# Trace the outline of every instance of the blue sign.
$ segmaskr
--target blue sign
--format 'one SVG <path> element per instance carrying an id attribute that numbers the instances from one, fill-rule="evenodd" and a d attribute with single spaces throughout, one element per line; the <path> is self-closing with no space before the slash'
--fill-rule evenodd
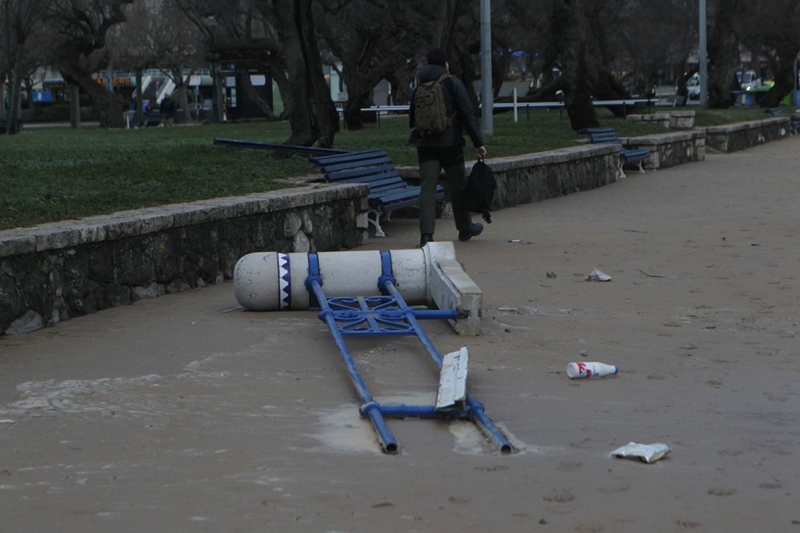
<path id="1" fill-rule="evenodd" d="M 33 101 L 37 103 L 53 103 L 53 96 L 51 91 L 34 91 L 33 96 Z"/>

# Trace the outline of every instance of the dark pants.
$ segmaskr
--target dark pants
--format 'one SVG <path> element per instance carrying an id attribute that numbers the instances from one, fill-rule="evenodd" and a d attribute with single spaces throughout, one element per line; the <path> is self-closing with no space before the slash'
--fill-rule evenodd
<path id="1" fill-rule="evenodd" d="M 462 146 L 440 147 L 442 148 L 422 147 L 418 148 L 419 166 L 421 191 L 419 198 L 419 221 L 421 234 L 435 234 L 436 198 L 436 190 L 442 168 L 447 176 L 446 189 L 447 196 L 451 202 L 453 210 L 456 228 L 460 231 L 466 231 L 470 229 L 471 223 L 471 214 L 464 209 L 465 201 L 466 176 L 464 164 L 465 160 Z"/>

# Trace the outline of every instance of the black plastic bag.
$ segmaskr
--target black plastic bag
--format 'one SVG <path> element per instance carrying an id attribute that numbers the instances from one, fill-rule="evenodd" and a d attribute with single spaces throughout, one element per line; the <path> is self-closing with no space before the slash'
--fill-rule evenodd
<path id="1" fill-rule="evenodd" d="M 480 213 L 487 223 L 492 223 L 490 211 L 491 206 L 497 185 L 492 169 L 481 159 L 474 164 L 471 172 L 468 178 L 465 193 L 465 197 L 466 209 L 471 212 Z"/>

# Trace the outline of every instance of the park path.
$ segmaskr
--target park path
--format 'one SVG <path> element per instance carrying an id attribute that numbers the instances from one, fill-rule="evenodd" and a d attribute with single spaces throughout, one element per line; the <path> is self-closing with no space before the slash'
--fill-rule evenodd
<path id="1" fill-rule="evenodd" d="M 481 237 L 455 246 L 459 260 L 484 293 L 483 336 L 459 339 L 445 323 L 424 324 L 442 354 L 466 344 L 471 352 L 469 389 L 516 445 L 516 453 L 501 457 L 470 424 L 411 420 L 389 422 L 402 450 L 397 456 L 381 455 L 369 425 L 358 418 L 355 395 L 325 326 L 311 312 L 249 313 L 237 308 L 231 283 L 165 296 L 75 319 L 31 334 L 0 339 L 0 529 L 12 532 L 192 532 L 196 531 L 401 532 L 557 532 L 790 531 L 800 528 L 800 432 L 798 428 L 800 361 L 800 177 L 800 136 L 733 154 L 708 154 L 707 161 L 630 177 L 603 188 L 498 212 Z M 383 401 L 429 401 L 438 377 L 415 340 L 363 340 L 352 345 L 373 393 Z M 610 451 L 631 441 L 667 443 L 672 452 L 652 465 L 609 457 Z M 405 249 L 417 243 L 416 220 L 396 220 L 387 225 L 388 238 L 372 240 L 366 249 Z M 622 373 L 607 379 L 569 381 L 564 370 L 567 362 L 584 360 L 618 364 Z M 436 239 L 455 239 L 451 220 L 441 220 Z M 613 277 L 606 283 L 584 281 L 594 267 Z"/>

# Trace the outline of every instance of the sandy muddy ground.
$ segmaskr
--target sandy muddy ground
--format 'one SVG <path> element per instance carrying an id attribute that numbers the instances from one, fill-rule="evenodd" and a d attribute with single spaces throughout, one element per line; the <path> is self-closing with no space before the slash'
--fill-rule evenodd
<path id="1" fill-rule="evenodd" d="M 709 156 L 705 162 L 630 177 L 605 188 L 499 212 L 478 240 L 456 244 L 457 257 L 484 292 L 484 335 L 460 339 L 444 322 L 423 323 L 442 354 L 466 344 L 471 356 L 469 389 L 514 444 L 515 453 L 501 456 L 468 422 L 389 421 L 402 450 L 395 457 L 381 454 L 370 425 L 357 417 L 357 397 L 326 328 L 313 312 L 252 313 L 239 310 L 230 283 L 151 300 L 77 319 L 28 335 L 0 339 L 0 530 L 10 532 L 563 532 L 800 531 L 800 388 L 800 217 L 799 136 L 735 154 Z M 373 339 L 350 343 L 373 394 L 382 402 L 431 402 L 438 377 L 416 339 Z M 667 444 L 673 452 L 654 465 L 609 457 L 610 451 L 631 441 Z M 417 243 L 416 220 L 397 220 L 387 225 L 390 237 L 373 240 L 367 249 L 407 249 Z M 601 380 L 568 380 L 564 368 L 569 361 L 599 361 L 619 365 L 621 374 Z M 456 237 L 450 220 L 439 221 L 438 240 Z M 584 281 L 594 267 L 613 277 L 606 283 Z"/>

